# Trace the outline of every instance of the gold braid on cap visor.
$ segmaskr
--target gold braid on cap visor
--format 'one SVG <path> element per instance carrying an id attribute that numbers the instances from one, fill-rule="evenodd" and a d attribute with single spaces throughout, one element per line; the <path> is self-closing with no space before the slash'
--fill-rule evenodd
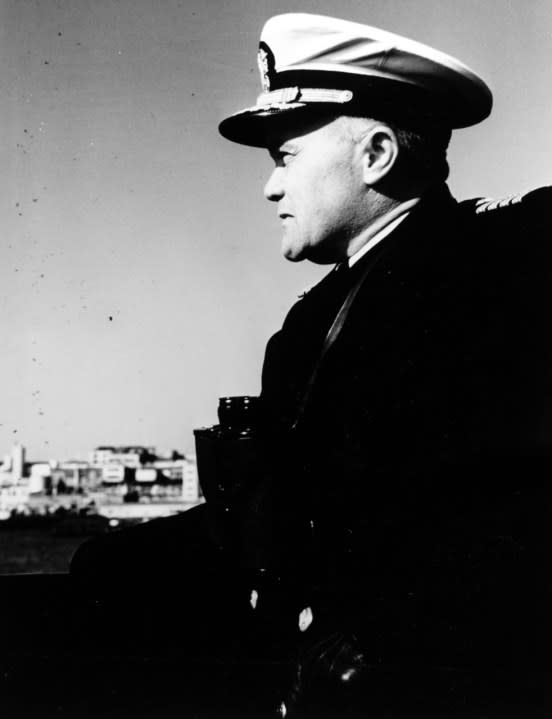
<path id="1" fill-rule="evenodd" d="M 348 90 L 314 89 L 310 88 L 289 87 L 263 93 L 256 99 L 257 106 L 265 106 L 286 104 L 295 102 L 308 103 L 336 103 L 343 104 L 352 100 L 353 96 L 353 92 Z"/>

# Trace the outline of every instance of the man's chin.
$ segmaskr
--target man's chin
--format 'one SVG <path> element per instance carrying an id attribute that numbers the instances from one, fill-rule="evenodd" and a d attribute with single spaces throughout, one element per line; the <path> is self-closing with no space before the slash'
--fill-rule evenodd
<path id="1" fill-rule="evenodd" d="M 301 262 L 306 260 L 319 265 L 333 264 L 339 261 L 331 253 L 324 252 L 322 249 L 315 246 L 300 244 L 302 245 L 295 245 L 284 238 L 282 241 L 281 252 L 285 259 L 291 262 L 296 263 Z"/>
<path id="2" fill-rule="evenodd" d="M 297 256 L 289 254 L 284 253 L 284 258 L 289 261 L 293 263 L 297 263 L 302 261 L 307 258 L 301 256 Z"/>
<path id="3" fill-rule="evenodd" d="M 306 259 L 306 255 L 304 247 L 298 247 L 286 241 L 285 237 L 282 242 L 281 250 L 282 254 L 286 260 L 296 263 Z"/>

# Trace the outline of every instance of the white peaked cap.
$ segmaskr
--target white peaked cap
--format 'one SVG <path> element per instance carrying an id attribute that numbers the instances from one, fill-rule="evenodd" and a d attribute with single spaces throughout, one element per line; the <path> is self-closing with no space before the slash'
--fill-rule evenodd
<path id="1" fill-rule="evenodd" d="M 269 19 L 262 30 L 258 57 L 263 91 L 255 105 L 223 120 L 219 128 L 222 135 L 230 140 L 252 146 L 265 146 L 267 131 L 284 120 L 289 124 L 299 111 L 317 114 L 364 114 L 369 117 L 428 123 L 451 129 L 465 127 L 478 123 L 490 114 L 492 106 L 492 93 L 483 80 L 459 60 L 423 44 L 367 25 L 324 16 L 307 14 L 283 14 Z"/>

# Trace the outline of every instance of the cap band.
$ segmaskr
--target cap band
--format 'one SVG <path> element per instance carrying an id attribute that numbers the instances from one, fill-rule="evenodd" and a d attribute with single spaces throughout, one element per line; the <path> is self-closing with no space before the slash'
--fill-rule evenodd
<path id="1" fill-rule="evenodd" d="M 292 87 L 288 87 L 263 93 L 257 98 L 257 104 L 258 106 L 297 102 L 306 103 L 336 103 L 343 104 L 352 100 L 353 96 L 353 92 L 349 90 L 342 90 L 320 89 Z"/>

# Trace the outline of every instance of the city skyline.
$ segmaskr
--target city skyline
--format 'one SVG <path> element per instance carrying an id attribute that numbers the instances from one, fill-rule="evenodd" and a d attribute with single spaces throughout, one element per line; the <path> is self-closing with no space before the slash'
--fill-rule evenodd
<path id="1" fill-rule="evenodd" d="M 25 2 L 6 0 L 0 4 L 0 60 L 3 186 L 0 198 L 3 222 L 0 298 L 4 345 L 1 356 L 0 448 L 21 442 L 33 458 L 78 457 L 103 443 L 148 445 L 194 452 L 192 428 L 215 423 L 218 396 L 259 393 L 263 347 L 299 293 L 326 273 L 327 268 L 285 262 L 279 255 L 280 231 L 275 211 L 261 196 L 272 165 L 266 153 L 229 144 L 218 136 L 217 123 L 226 115 L 253 104 L 259 88 L 255 54 L 261 27 L 269 15 L 298 10 L 296 3 L 279 1 L 149 0 L 86 0 Z M 546 92 L 551 83 L 552 7 L 547 0 L 419 0 L 345 0 L 341 3 L 305 0 L 299 10 L 345 17 L 411 37 L 460 58 L 486 78 L 495 95 L 493 116 L 480 126 L 455 133 L 449 155 L 451 167 L 450 187 L 458 199 L 479 196 L 501 197 L 550 183 L 552 107 Z"/>
<path id="2" fill-rule="evenodd" d="M 188 452 L 184 453 L 177 448 L 168 449 L 163 447 L 160 451 L 156 446 L 149 444 L 144 445 L 128 444 L 123 445 L 115 444 L 106 444 L 90 447 L 83 453 L 79 456 L 67 455 L 44 458 L 38 458 L 29 454 L 27 446 L 24 442 L 14 441 L 10 447 L 6 447 L 0 448 L 0 471 L 2 468 L 2 462 L 9 461 L 14 456 L 14 452 L 22 451 L 22 464 L 39 464 L 45 462 L 55 463 L 56 462 L 89 462 L 94 464 L 92 457 L 99 452 L 112 451 L 123 451 L 144 450 L 153 455 L 159 460 L 172 458 L 175 453 L 181 458 L 195 460 L 195 452 Z"/>

